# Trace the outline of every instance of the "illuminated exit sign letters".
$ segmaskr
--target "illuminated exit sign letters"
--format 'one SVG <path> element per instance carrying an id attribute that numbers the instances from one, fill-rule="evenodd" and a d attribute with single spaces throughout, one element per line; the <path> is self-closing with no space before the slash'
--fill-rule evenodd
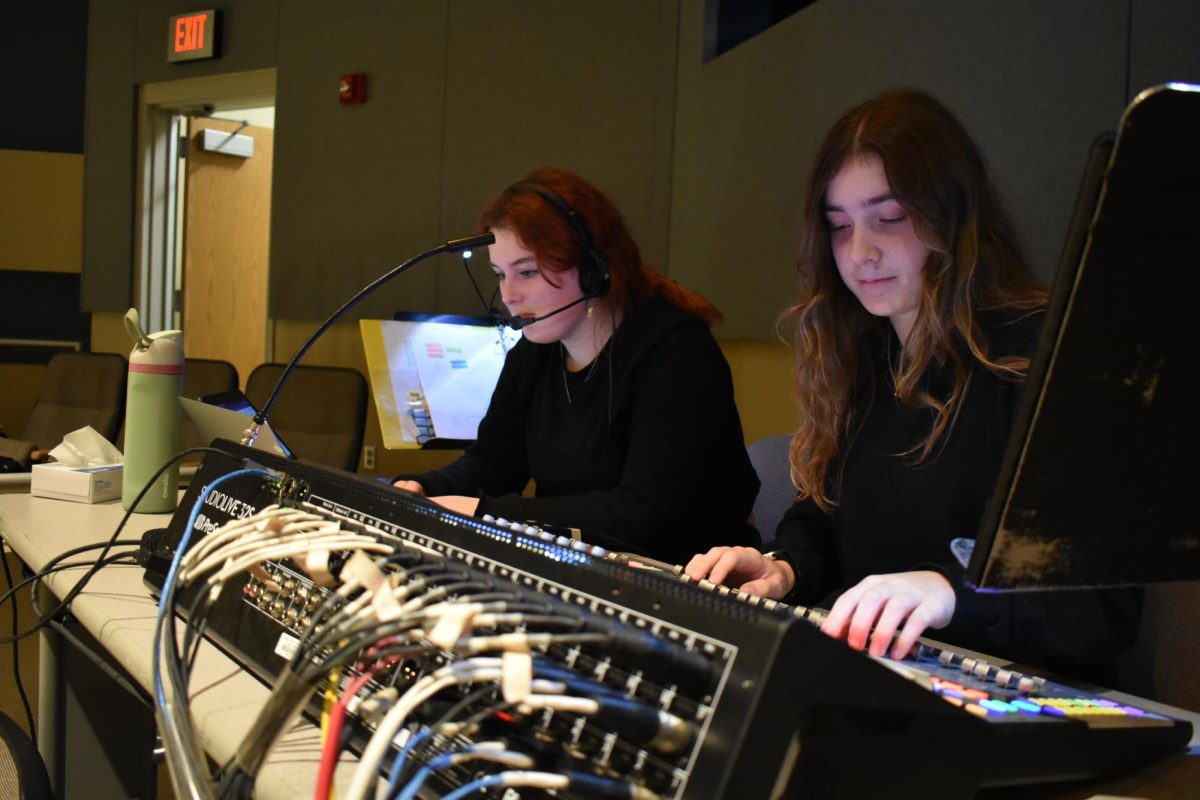
<path id="1" fill-rule="evenodd" d="M 174 16 L 169 19 L 167 44 L 168 62 L 175 62 L 211 58 L 217 55 L 215 47 L 217 39 L 217 12 L 213 10 L 205 10 Z"/>

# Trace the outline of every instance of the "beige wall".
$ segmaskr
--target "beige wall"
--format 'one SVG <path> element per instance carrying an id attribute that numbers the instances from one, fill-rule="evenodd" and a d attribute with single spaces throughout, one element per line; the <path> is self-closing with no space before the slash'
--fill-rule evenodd
<path id="1" fill-rule="evenodd" d="M 78 154 L 10 150 L 0 149 L 0 248 L 0 269 L 36 270 L 80 273 L 82 252 L 83 180 L 84 157 Z"/>
<path id="2" fill-rule="evenodd" d="M 83 155 L 0 149 L 0 249 L 0 269 L 80 273 L 82 251 Z M 45 367 L 35 364 L 0 364 L 0 426 L 9 436 L 18 436 L 24 428 L 41 382 Z"/>
<path id="3" fill-rule="evenodd" d="M 777 342 L 739 339 L 721 341 L 721 347 L 730 365 L 733 377 L 736 401 L 742 422 L 744 438 L 747 443 L 772 435 L 791 432 L 795 428 L 796 408 L 793 396 L 793 385 L 790 352 L 786 346 Z"/>

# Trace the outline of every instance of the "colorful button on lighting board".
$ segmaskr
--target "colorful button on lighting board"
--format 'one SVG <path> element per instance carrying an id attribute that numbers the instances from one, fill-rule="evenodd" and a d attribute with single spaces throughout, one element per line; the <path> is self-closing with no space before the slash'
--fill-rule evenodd
<path id="1" fill-rule="evenodd" d="M 1014 713 L 1018 710 L 1016 706 L 1004 701 L 995 699 L 985 699 L 979 701 L 979 705 L 990 711 L 998 713 Z"/>

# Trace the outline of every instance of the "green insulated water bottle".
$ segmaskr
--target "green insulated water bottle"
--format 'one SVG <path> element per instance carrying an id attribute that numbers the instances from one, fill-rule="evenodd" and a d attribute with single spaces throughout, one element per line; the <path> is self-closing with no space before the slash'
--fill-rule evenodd
<path id="1" fill-rule="evenodd" d="M 180 433 L 180 402 L 184 360 L 181 330 L 170 330 L 148 335 L 142 330 L 136 309 L 130 309 L 125 316 L 125 328 L 136 343 L 129 357 L 127 394 L 122 504 L 128 511 L 152 476 L 179 452 Z M 179 462 L 174 462 L 157 479 L 134 510 L 140 513 L 170 512 L 176 508 L 179 479 Z"/>

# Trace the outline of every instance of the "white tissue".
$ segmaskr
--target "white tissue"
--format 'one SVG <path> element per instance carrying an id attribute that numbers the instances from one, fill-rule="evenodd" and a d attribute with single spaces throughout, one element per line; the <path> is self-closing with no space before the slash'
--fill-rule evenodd
<path id="1" fill-rule="evenodd" d="M 50 451 L 50 456 L 65 466 L 78 467 L 98 466 L 123 463 L 122 453 L 111 443 L 90 426 L 86 426 L 65 435 L 62 443 Z"/>

